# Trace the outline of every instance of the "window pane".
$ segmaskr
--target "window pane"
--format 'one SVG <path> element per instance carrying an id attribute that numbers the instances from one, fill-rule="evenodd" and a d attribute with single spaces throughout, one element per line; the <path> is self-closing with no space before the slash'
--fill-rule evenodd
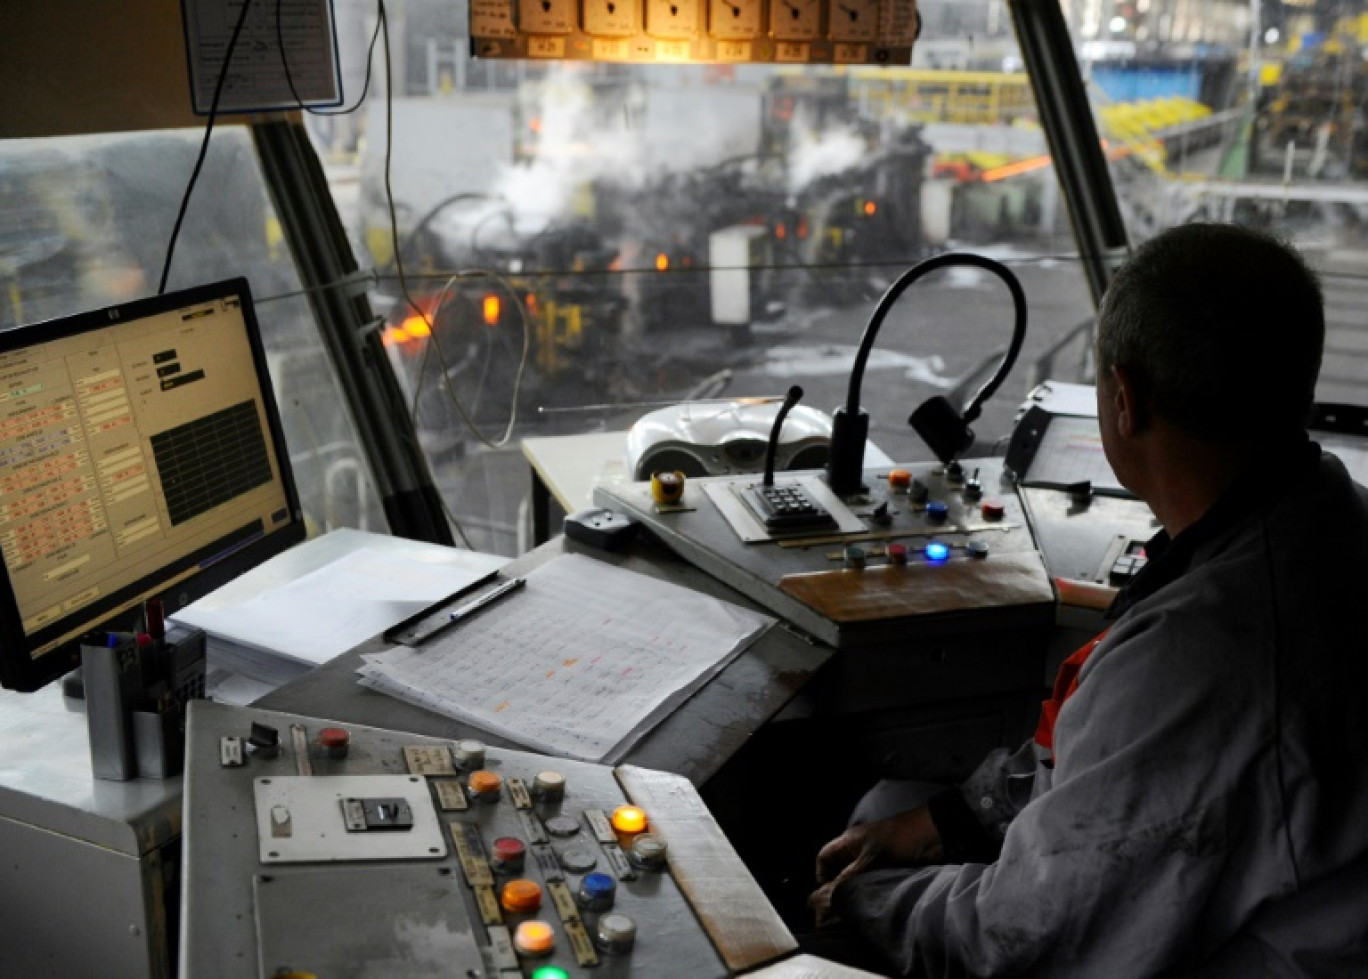
<path id="1" fill-rule="evenodd" d="M 173 223 L 203 135 L 189 131 L 0 142 L 0 266 L 6 293 L 0 305 L 0 328 L 61 316 L 149 295 L 158 288 Z M 218 127 L 177 242 L 168 290 L 241 275 L 251 283 L 297 484 L 314 533 L 342 526 L 386 530 L 362 456 L 306 302 L 296 295 L 299 284 L 264 187 L 249 134 L 239 127 Z"/>
<path id="2" fill-rule="evenodd" d="M 1368 341 L 1363 314 L 1364 275 L 1368 272 L 1368 153 L 1362 44 L 1368 37 L 1368 5 L 1359 0 L 1331 4 L 1174 0 L 1119 2 L 1073 0 L 1066 5 L 1120 199 L 1133 243 L 1167 227 L 1191 221 L 1212 220 L 1273 229 L 1290 235 L 1322 273 L 1327 303 L 1327 347 L 1317 396 L 1320 401 L 1368 404 Z"/>
<path id="3" fill-rule="evenodd" d="M 1004 3 L 922 2 L 924 34 L 911 68 L 656 66 L 489 61 L 469 58 L 464 2 L 413 0 L 388 12 L 394 57 L 393 146 L 386 145 L 382 65 L 374 66 L 369 96 L 354 115 L 309 118 L 359 253 L 378 273 L 373 303 L 388 317 L 388 349 L 418 411 L 418 426 L 440 486 L 477 548 L 515 552 L 529 476 L 516 442 L 524 436 L 626 429 L 653 407 L 695 397 L 780 396 L 795 382 L 805 387 L 803 403 L 829 412 L 846 400 L 848 376 L 863 329 L 885 289 L 919 260 L 948 249 L 978 252 L 1006 261 L 1026 287 L 1032 322 L 1021 362 L 976 426 L 985 448 L 1002 437 L 1033 379 L 1032 363 L 1092 316 L 1092 306 Z M 910 288 L 883 325 L 862 388 L 873 440 L 889 457 L 910 462 L 931 458 L 905 419 L 931 395 L 977 391 L 1009 341 L 1014 314 L 1008 290 L 988 272 L 952 268 Z M 337 4 L 348 104 L 360 95 L 376 7 L 361 2 Z M 423 317 L 408 306 L 394 257 L 384 165 L 387 149 L 404 280 Z M 1076 342 L 1054 359 L 1053 376 L 1075 380 L 1085 342 Z M 516 406 L 513 440 L 500 449 L 484 448 L 461 418 L 464 411 L 491 440 L 502 434 Z M 519 395 L 513 393 L 527 349 Z"/>

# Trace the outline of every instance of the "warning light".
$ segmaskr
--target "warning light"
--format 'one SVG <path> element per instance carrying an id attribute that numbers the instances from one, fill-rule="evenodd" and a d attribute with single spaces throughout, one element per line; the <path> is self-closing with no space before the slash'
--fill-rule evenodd
<path id="1" fill-rule="evenodd" d="M 925 548 L 925 554 L 926 558 L 929 562 L 936 563 L 944 562 L 949 556 L 949 550 L 948 546 L 942 543 L 933 541 L 927 544 Z"/>
<path id="2" fill-rule="evenodd" d="M 532 956 L 549 954 L 554 947 L 554 932 L 548 923 L 540 920 L 524 921 L 518 925 L 514 935 L 514 947 L 522 954 Z"/>
<path id="3" fill-rule="evenodd" d="M 775 226 L 774 232 L 776 238 L 782 240 L 787 237 L 787 229 L 784 223 L 780 223 Z"/>
<path id="4" fill-rule="evenodd" d="M 863 206 L 863 211 L 866 216 L 874 216 L 877 211 L 877 206 L 875 202 L 871 201 L 866 201 Z"/>
<path id="5" fill-rule="evenodd" d="M 556 966 L 545 966 L 535 970 L 531 975 L 530 979 L 570 979 L 570 974 L 563 968 Z"/>
<path id="6" fill-rule="evenodd" d="M 645 812 L 637 806 L 623 805 L 614 810 L 611 819 L 612 826 L 617 832 L 625 834 L 639 834 L 646 829 L 647 820 Z"/>
<path id="7" fill-rule="evenodd" d="M 499 296 L 493 293 L 484 295 L 482 306 L 482 313 L 485 324 L 489 326 L 494 326 L 498 324 L 501 312 L 501 301 Z"/>
<path id="8" fill-rule="evenodd" d="M 663 272 L 668 270 L 669 266 L 669 259 L 666 253 L 661 252 L 656 255 L 655 262 L 655 268 L 659 271 Z"/>

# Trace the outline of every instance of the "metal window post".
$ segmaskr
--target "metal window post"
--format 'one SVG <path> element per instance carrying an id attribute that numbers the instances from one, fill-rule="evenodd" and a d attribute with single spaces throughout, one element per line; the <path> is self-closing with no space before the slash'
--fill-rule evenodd
<path id="1" fill-rule="evenodd" d="M 321 337 L 354 423 L 392 533 L 403 537 L 450 545 L 455 541 L 401 392 L 383 348 L 367 298 L 361 290 L 343 285 L 359 270 L 332 199 L 320 163 L 302 124 L 296 120 L 253 123 L 251 128 L 265 178 L 301 278 L 306 287 Z"/>

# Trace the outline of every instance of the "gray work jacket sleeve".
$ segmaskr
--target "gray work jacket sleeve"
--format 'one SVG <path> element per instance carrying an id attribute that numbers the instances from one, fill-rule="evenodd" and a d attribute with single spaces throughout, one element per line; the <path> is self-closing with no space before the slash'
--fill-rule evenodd
<path id="1" fill-rule="evenodd" d="M 1024 757 L 1000 758 L 976 772 L 966 787 L 981 786 L 982 811 L 1011 816 L 997 863 L 879 871 L 853 877 L 838 887 L 833 900 L 838 913 L 884 951 L 908 975 L 1000 974 L 1041 969 L 1053 975 L 1143 975 L 1175 963 L 1197 926 L 1189 911 L 1204 906 L 1227 858 L 1226 840 L 1233 783 L 1262 777 L 1269 744 L 1258 744 L 1260 724 L 1249 724 L 1250 705 L 1223 695 L 1215 679 L 1246 668 L 1243 641 L 1218 640 L 1201 621 L 1179 622 L 1162 610 L 1116 627 L 1085 665 L 1078 690 L 1065 704 L 1056 723 L 1054 769 L 1038 758 L 1033 799 L 1015 812 L 1012 796 Z M 1243 637 L 1254 649 L 1267 644 L 1253 634 Z"/>

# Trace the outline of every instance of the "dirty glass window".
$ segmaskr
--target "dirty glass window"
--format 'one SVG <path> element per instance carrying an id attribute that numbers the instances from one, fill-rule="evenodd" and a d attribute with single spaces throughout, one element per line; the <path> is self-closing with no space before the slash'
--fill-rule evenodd
<path id="1" fill-rule="evenodd" d="M 200 145 L 201 132 L 180 131 L 0 141 L 0 276 L 5 290 L 0 305 L 0 329 L 152 295 L 158 288 L 171 230 Z M 386 527 L 360 449 L 335 384 L 266 193 L 249 135 L 240 127 L 217 127 L 177 244 L 167 286 L 170 290 L 241 275 L 250 280 L 292 465 L 312 534 L 342 526 L 385 531 Z"/>
<path id="2" fill-rule="evenodd" d="M 386 317 L 385 346 L 409 396 L 440 490 L 475 547 L 511 553 L 526 545 L 527 466 L 517 445 L 525 436 L 624 431 L 648 412 L 689 399 L 782 396 L 794 382 L 805 388 L 803 404 L 828 412 L 845 401 L 849 371 L 866 322 L 889 283 L 926 256 L 957 249 L 1005 261 L 1024 284 L 1031 325 L 1021 362 L 976 426 L 985 451 L 1007 434 L 1016 408 L 1041 371 L 1066 379 L 1079 377 L 1092 305 L 1004 2 L 922 0 L 923 34 L 910 68 L 642 66 L 480 60 L 469 57 L 465 2 L 408 0 L 387 4 L 393 86 L 387 135 L 383 62 L 377 61 L 368 95 L 355 113 L 307 118 L 362 265 L 374 270 L 373 304 Z M 931 456 L 907 424 L 908 413 L 933 394 L 971 395 L 987 377 L 1009 341 L 1014 312 L 1005 285 L 979 269 L 951 269 L 919 282 L 903 296 L 881 329 L 862 388 L 874 443 L 894 460 L 916 462 Z M 355 104 L 365 76 L 365 50 L 378 21 L 374 0 L 340 0 L 336 5 L 347 104 Z"/>
<path id="3" fill-rule="evenodd" d="M 1068 0 L 1065 5 L 1132 243 L 1143 240 L 1164 227 L 1207 219 L 1271 229 L 1290 235 L 1322 274 L 1327 300 L 1327 346 L 1317 399 L 1326 402 L 1368 403 L 1368 324 L 1362 313 L 1368 273 L 1368 93 L 1368 4 L 1355 0 L 1333 3 L 1195 0 Z"/>

